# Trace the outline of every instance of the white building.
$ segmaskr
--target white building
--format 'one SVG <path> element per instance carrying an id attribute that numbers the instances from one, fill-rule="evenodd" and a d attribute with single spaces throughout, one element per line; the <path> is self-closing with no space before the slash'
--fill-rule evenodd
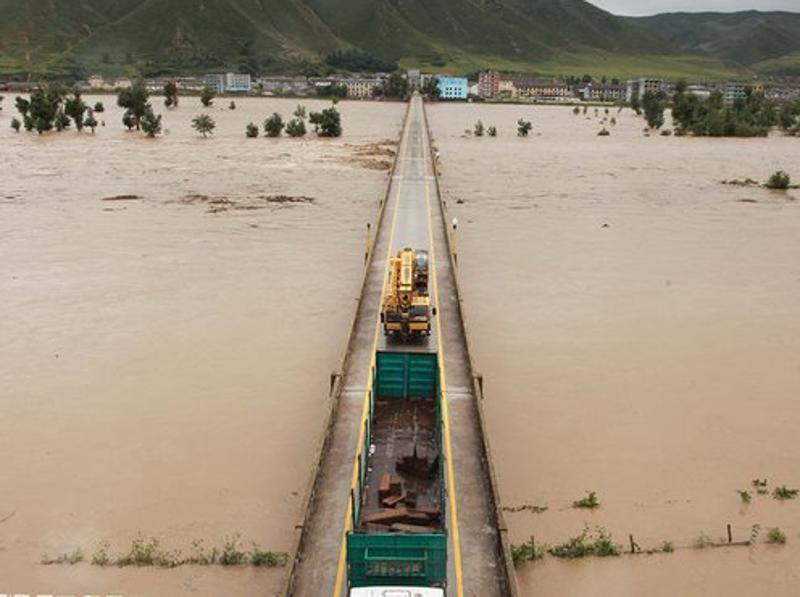
<path id="1" fill-rule="evenodd" d="M 250 74 L 243 74 L 227 73 L 225 76 L 225 93 L 249 93 L 252 88 L 252 82 Z"/>
<path id="2" fill-rule="evenodd" d="M 353 79 L 344 79 L 342 82 L 347 90 L 347 97 L 354 98 L 371 98 L 374 94 L 374 90 L 382 85 L 381 79 L 377 78 L 357 78 Z"/>
<path id="3" fill-rule="evenodd" d="M 204 84 L 214 90 L 217 94 L 228 93 L 247 93 L 251 91 L 252 87 L 251 75 L 247 74 L 228 73 L 224 75 L 220 74 L 209 74 L 204 77 Z"/>

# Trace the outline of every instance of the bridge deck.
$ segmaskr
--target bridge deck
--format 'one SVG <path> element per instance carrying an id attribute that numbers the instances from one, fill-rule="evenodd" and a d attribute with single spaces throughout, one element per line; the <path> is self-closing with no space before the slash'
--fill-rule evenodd
<path id="1" fill-rule="evenodd" d="M 365 414 L 364 406 L 375 350 L 387 346 L 379 324 L 379 308 L 384 290 L 388 258 L 402 248 L 428 249 L 431 256 L 432 296 L 438 312 L 431 337 L 413 346 L 413 350 L 437 350 L 443 357 L 443 384 L 445 399 L 445 444 L 448 461 L 446 472 L 448 493 L 446 522 L 449 532 L 449 594 L 487 597 L 510 594 L 505 562 L 499 544 L 492 487 L 485 463 L 486 456 L 460 313 L 455 280 L 448 255 L 447 228 L 438 205 L 437 182 L 432 170 L 429 142 L 422 101 L 417 97 L 411 100 L 382 225 L 378 233 L 354 330 L 329 444 L 323 455 L 315 486 L 315 498 L 304 523 L 304 536 L 289 585 L 292 596 L 346 595 L 346 574 L 344 558 L 344 534 L 349 523 L 350 491 L 354 478 L 354 464 Z"/>

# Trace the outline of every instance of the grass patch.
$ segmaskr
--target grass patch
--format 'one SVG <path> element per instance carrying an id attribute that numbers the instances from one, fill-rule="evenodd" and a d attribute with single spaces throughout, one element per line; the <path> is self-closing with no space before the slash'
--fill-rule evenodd
<path id="1" fill-rule="evenodd" d="M 768 493 L 767 487 L 768 485 L 768 479 L 757 479 L 752 480 L 752 486 L 755 488 L 757 493 L 761 495 L 764 495 Z"/>
<path id="2" fill-rule="evenodd" d="M 43 555 L 40 563 L 44 565 L 74 565 L 84 561 L 84 552 L 79 548 L 69 552 L 61 554 L 54 558 L 50 558 L 47 554 Z"/>
<path id="3" fill-rule="evenodd" d="M 796 499 L 800 490 L 796 489 L 791 489 L 783 485 L 784 486 L 776 487 L 773 491 L 773 498 L 783 501 L 786 500 L 791 500 Z"/>
<path id="4" fill-rule="evenodd" d="M 602 528 L 598 528 L 595 534 L 591 533 L 587 526 L 580 535 L 569 539 L 566 543 L 549 548 L 549 553 L 555 557 L 562 559 L 578 559 L 590 556 L 605 557 L 613 557 L 621 555 L 621 546 L 614 543 L 609 533 Z"/>
<path id="5" fill-rule="evenodd" d="M 126 567 L 130 566 L 172 568 L 184 565 L 197 565 L 201 566 L 220 565 L 224 566 L 249 565 L 256 567 L 272 567 L 285 566 L 290 558 L 289 553 L 264 550 L 254 543 L 249 553 L 242 549 L 239 534 L 226 538 L 221 549 L 216 547 L 206 548 L 202 540 L 194 541 L 187 556 L 179 550 L 163 550 L 157 538 L 146 538 L 141 533 L 132 540 L 127 552 L 115 557 L 111 556 L 109 543 L 105 541 L 99 542 L 91 558 L 91 564 L 100 567 L 111 566 Z M 54 558 L 43 555 L 41 559 L 42 564 L 50 565 L 54 564 L 71 565 L 84 561 L 83 550 L 77 549 L 72 552 L 66 553 Z"/>
<path id="6" fill-rule="evenodd" d="M 274 552 L 260 549 L 257 544 L 254 543 L 252 548 L 248 555 L 248 557 L 250 564 L 256 567 L 271 567 L 284 566 L 288 562 L 289 554 L 282 552 Z"/>
<path id="7" fill-rule="evenodd" d="M 704 533 L 700 533 L 692 545 L 697 549 L 704 549 L 709 547 L 713 547 L 715 544 L 713 540 L 709 536 Z"/>
<path id="8" fill-rule="evenodd" d="M 787 536 L 779 527 L 774 527 L 769 529 L 767 536 L 767 544 L 778 544 L 782 545 L 787 543 Z"/>
<path id="9" fill-rule="evenodd" d="M 512 544 L 511 549 L 512 559 L 515 566 L 525 562 L 534 561 L 543 557 L 546 552 L 546 548 L 540 548 L 536 546 L 533 537 L 527 542 L 517 545 Z"/>
<path id="10" fill-rule="evenodd" d="M 749 504 L 752 500 L 752 495 L 746 490 L 736 490 L 739 495 L 742 503 L 745 504 Z"/>
<path id="11" fill-rule="evenodd" d="M 240 565 L 244 562 L 246 554 L 241 548 L 239 542 L 240 536 L 238 534 L 226 539 L 223 545 L 219 558 L 219 563 L 224 566 Z"/>
<path id="12" fill-rule="evenodd" d="M 597 509 L 600 505 L 596 492 L 590 491 L 585 497 L 573 502 L 572 506 L 573 508 L 590 509 Z"/>

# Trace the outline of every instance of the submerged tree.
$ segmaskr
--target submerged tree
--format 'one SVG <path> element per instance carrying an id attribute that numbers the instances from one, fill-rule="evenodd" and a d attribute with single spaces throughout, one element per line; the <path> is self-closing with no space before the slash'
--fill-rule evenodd
<path id="1" fill-rule="evenodd" d="M 259 129 L 257 125 L 251 122 L 247 124 L 245 132 L 248 138 L 257 138 L 259 135 Z"/>
<path id="2" fill-rule="evenodd" d="M 158 115 L 154 114 L 152 108 L 148 105 L 140 123 L 142 132 L 145 132 L 148 137 L 152 138 L 161 133 L 162 127 L 161 122 L 162 118 L 160 114 Z"/>
<path id="3" fill-rule="evenodd" d="M 209 107 L 213 104 L 213 100 L 215 96 L 215 92 L 214 89 L 207 85 L 203 89 L 201 95 L 201 102 L 204 107 Z"/>
<path id="4" fill-rule="evenodd" d="M 83 126 L 90 129 L 93 135 L 95 132 L 95 130 L 98 125 L 98 121 L 95 119 L 93 111 L 90 108 L 84 121 Z"/>
<path id="5" fill-rule="evenodd" d="M 281 115 L 276 112 L 266 119 L 263 126 L 265 134 L 269 137 L 279 137 L 284 128 L 284 123 Z"/>
<path id="6" fill-rule="evenodd" d="M 303 120 L 299 118 L 294 118 L 287 123 L 286 128 L 286 132 L 290 137 L 297 138 L 305 136 L 306 132 L 306 128 L 305 124 Z"/>
<path id="7" fill-rule="evenodd" d="M 68 117 L 72 119 L 75 124 L 76 129 L 80 132 L 84 126 L 85 114 L 88 108 L 88 107 L 83 101 L 79 92 L 75 92 L 72 96 L 66 99 L 64 107 L 64 111 Z"/>
<path id="8" fill-rule="evenodd" d="M 337 137 L 341 136 L 342 132 L 341 115 L 335 107 L 331 107 L 318 112 L 312 112 L 309 116 L 309 122 L 314 125 L 314 129 L 318 136 L 323 137 Z"/>
<path id="9" fill-rule="evenodd" d="M 481 120 L 479 120 L 475 123 L 474 128 L 474 135 L 477 137 L 482 137 L 484 133 L 485 128 L 484 125 Z"/>
<path id="10" fill-rule="evenodd" d="M 517 121 L 517 128 L 518 136 L 523 137 L 527 137 L 532 129 L 532 123 L 521 118 Z"/>
<path id="11" fill-rule="evenodd" d="M 206 114 L 201 114 L 192 119 L 192 127 L 205 138 L 212 133 L 216 125 L 212 117 Z"/>
<path id="12" fill-rule="evenodd" d="M 179 102 L 178 95 L 178 87 L 174 81 L 168 81 L 164 86 L 163 91 L 165 98 L 165 103 L 166 107 L 170 108 L 174 107 L 178 107 Z"/>
<path id="13" fill-rule="evenodd" d="M 666 108 L 666 95 L 662 92 L 646 92 L 643 97 L 642 104 L 644 111 L 646 120 L 649 128 L 654 129 L 659 129 L 665 124 L 664 112 Z"/>
<path id="14" fill-rule="evenodd" d="M 135 127 L 139 131 L 142 127 L 142 120 L 148 111 L 153 112 L 149 102 L 149 95 L 143 81 L 137 80 L 131 87 L 122 89 L 118 93 L 117 103 L 119 107 L 125 108 L 128 119 L 126 119 L 134 125 L 128 129 Z M 123 123 L 127 125 L 125 115 L 123 115 Z"/>
<path id="15" fill-rule="evenodd" d="M 13 117 L 10 123 L 11 128 L 16 132 L 18 133 L 20 130 L 21 126 L 21 122 L 15 117 Z"/>

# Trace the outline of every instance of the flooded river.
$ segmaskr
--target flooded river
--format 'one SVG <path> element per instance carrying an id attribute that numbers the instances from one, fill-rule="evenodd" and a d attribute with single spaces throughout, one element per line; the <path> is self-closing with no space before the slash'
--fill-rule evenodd
<path id="1" fill-rule="evenodd" d="M 244 128 L 276 111 L 290 118 L 296 101 L 241 99 L 235 111 L 221 98 L 211 110 L 201 109 L 198 98 L 183 98 L 178 110 L 163 112 L 165 136 L 153 141 L 123 130 L 113 97 L 102 97 L 107 109 L 96 134 L 14 134 L 9 127 L 14 99 L 7 97 L 0 118 L 0 292 L 3 305 L 0 327 L 0 395 L 3 429 L 0 435 L 0 593 L 120 593 L 126 595 L 272 595 L 284 570 L 185 566 L 172 570 L 40 565 L 43 553 L 52 558 L 80 548 L 88 561 L 99 542 L 108 541 L 112 556 L 126 551 L 137 534 L 158 539 L 164 549 L 189 551 L 195 539 L 214 547 L 238 533 L 245 550 L 255 541 L 264 549 L 289 551 L 327 409 L 328 375 L 339 363 L 360 284 L 366 222 L 372 219 L 385 187 L 388 144 L 376 152 L 368 144 L 398 138 L 404 105 L 342 102 L 344 137 L 336 140 L 245 139 Z M 213 136 L 204 140 L 189 127 L 192 116 L 209 112 L 218 124 Z M 310 111 L 327 105 L 321 101 L 308 101 Z"/>
<path id="2" fill-rule="evenodd" d="M 604 528 L 618 544 L 629 547 L 629 534 L 645 551 L 672 541 L 675 553 L 566 561 L 549 558 L 517 568 L 523 594 L 540 596 L 595 595 L 796 595 L 800 572 L 800 500 L 779 501 L 756 493 L 751 480 L 767 478 L 769 493 L 777 486 L 800 487 L 800 446 L 795 438 L 800 419 L 800 314 L 800 191 L 779 192 L 720 184 L 723 179 L 763 179 L 783 168 L 800 180 L 800 145 L 797 139 L 711 140 L 642 135 L 643 122 L 628 110 L 618 115 L 610 137 L 597 137 L 604 114 L 574 115 L 569 108 L 437 104 L 428 113 L 442 160 L 444 186 L 451 212 L 459 218 L 458 248 L 466 309 L 478 368 L 485 376 L 487 418 L 502 498 L 507 506 L 543 506 L 547 511 L 507 513 L 513 541 L 555 545 L 580 534 L 585 525 Z M 701 533 L 714 541 L 726 538 L 726 525 L 731 523 L 734 541 L 750 539 L 753 525 L 760 524 L 759 543 L 755 548 L 693 549 Z M 464 136 L 478 119 L 499 129 L 498 138 Z M 596 492 L 601 506 L 591 512 L 570 507 L 590 491 Z M 780 527 L 789 539 L 784 547 L 763 544 L 769 527 Z M 516 121 L 522 116 L 534 123 L 530 139 L 516 137 Z M 748 490 L 753 500 L 745 505 L 736 490 Z"/>

